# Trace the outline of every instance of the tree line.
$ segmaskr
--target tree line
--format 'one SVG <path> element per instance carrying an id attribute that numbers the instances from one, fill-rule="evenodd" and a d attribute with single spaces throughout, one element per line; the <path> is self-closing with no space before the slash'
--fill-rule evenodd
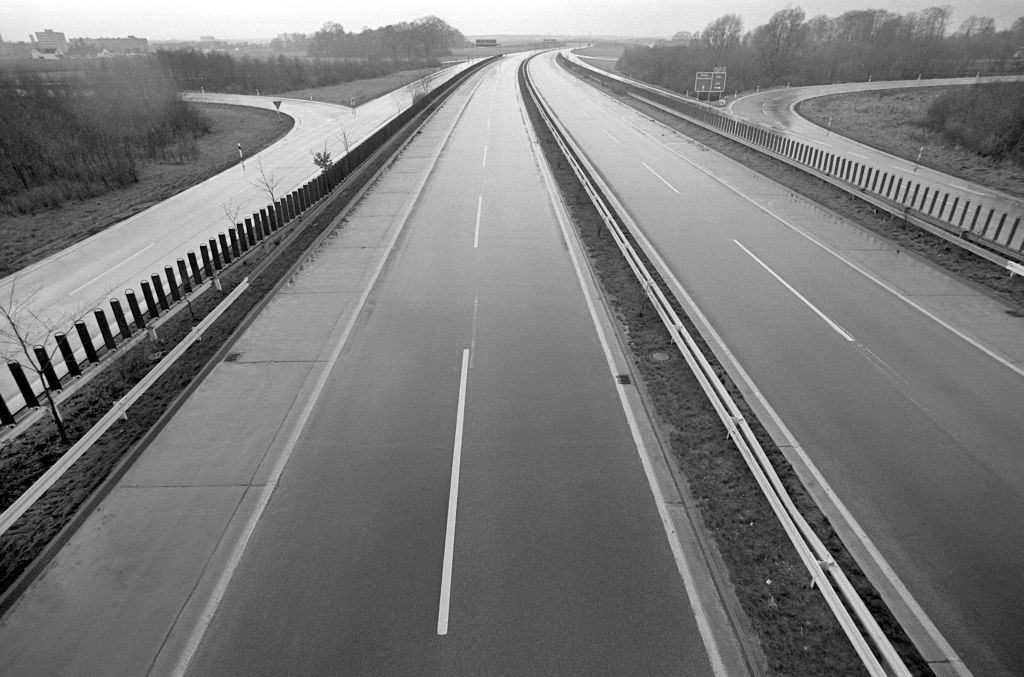
<path id="1" fill-rule="evenodd" d="M 807 85 L 875 79 L 905 79 L 1022 72 L 1021 58 L 1014 55 L 1024 44 L 1024 17 L 1018 18 L 1008 30 L 997 31 L 992 18 L 971 16 L 952 32 L 950 7 L 933 7 L 903 14 L 881 9 L 848 11 L 835 18 L 820 14 L 809 19 L 802 8 L 790 7 L 774 13 L 767 23 L 746 32 L 742 16 L 728 13 L 716 19 L 695 35 L 679 32 L 671 42 L 628 49 L 617 65 L 624 74 L 682 92 L 694 89 L 694 72 L 727 67 L 729 92 L 784 85 Z"/>
<path id="2" fill-rule="evenodd" d="M 327 58 L 288 57 L 282 54 L 268 60 L 251 57 L 235 57 L 224 52 L 204 52 L 196 50 L 158 50 L 155 58 L 172 76 L 178 88 L 187 91 L 207 91 L 248 94 L 270 94 L 301 89 L 322 87 L 357 80 L 382 76 L 398 70 L 423 68 L 438 65 L 438 61 L 388 62 L 352 61 Z"/>
<path id="3" fill-rule="evenodd" d="M 448 54 L 451 47 L 462 46 L 466 41 L 462 33 L 436 16 L 425 16 L 413 21 L 391 24 L 375 29 L 365 28 L 358 33 L 345 31 L 342 25 L 335 22 L 326 22 L 319 31 L 309 35 L 301 33 L 285 34 L 274 39 L 270 45 L 273 50 L 284 52 L 300 52 L 312 57 L 336 57 L 374 61 L 412 61 L 416 59 L 427 60 Z"/>
<path id="4" fill-rule="evenodd" d="M 78 70 L 62 72 L 57 81 L 41 72 L 0 70 L 0 182 L 0 213 L 11 215 L 29 213 L 59 207 L 65 200 L 89 198 L 138 181 L 138 158 L 189 160 L 197 154 L 195 138 L 209 131 L 209 121 L 179 99 L 173 78 L 153 59 L 116 59 L 80 63 Z"/>

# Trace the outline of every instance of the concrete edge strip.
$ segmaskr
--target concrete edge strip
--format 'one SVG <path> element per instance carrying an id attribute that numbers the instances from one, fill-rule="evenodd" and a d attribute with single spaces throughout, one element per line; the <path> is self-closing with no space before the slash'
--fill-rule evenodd
<path id="1" fill-rule="evenodd" d="M 682 545 L 681 534 L 690 534 L 693 529 L 691 522 L 670 509 L 684 503 L 678 494 L 666 497 L 662 487 L 676 488 L 675 481 L 664 455 L 651 453 L 649 440 L 657 444 L 657 435 L 637 392 L 621 384 L 616 384 L 617 393 L 640 459 L 679 573 L 684 585 L 712 670 L 717 677 L 733 674 L 739 666 L 746 666 L 746 661 L 735 648 L 737 640 L 721 642 L 717 638 L 728 625 L 724 612 L 716 614 L 716 629 L 712 629 L 707 607 L 720 608 L 721 600 L 715 595 L 704 594 L 695 584 L 694 569 L 708 567 L 703 559 L 688 556 Z M 585 259 L 580 244 L 572 228 L 566 207 L 559 193 L 550 170 L 539 148 L 539 141 L 531 124 L 525 120 L 535 161 L 540 170 L 570 258 L 611 374 L 616 374 L 628 369 L 628 362 L 617 342 L 613 345 L 607 338 L 613 324 L 603 302 L 600 309 L 594 299 L 601 296 L 596 282 L 581 262 Z M 730 657 L 728 670 L 720 648 L 723 643 L 738 655 Z M 688 536 L 689 540 L 697 540 L 695 536 Z"/>
<path id="2" fill-rule="evenodd" d="M 942 660 L 955 668 L 957 674 L 966 676 L 971 674 L 950 644 L 945 639 L 859 524 L 773 408 L 675 275 L 601 177 L 597 175 L 595 179 L 615 209 L 664 279 L 669 282 L 677 299 L 684 305 L 697 328 L 732 377 L 743 390 L 761 420 L 771 422 L 771 426 L 766 427 L 779 448 L 792 450 L 793 454 L 787 454 L 803 471 L 800 477 L 811 479 L 820 489 L 811 493 L 817 498 L 825 498 L 833 507 L 825 513 L 839 517 L 832 522 L 846 527 L 847 537 L 857 542 L 869 557 L 874 570 L 886 580 L 916 624 L 904 624 L 905 628 L 926 659 L 931 661 L 937 650 Z M 922 631 L 935 651 L 927 651 L 921 647 Z M 908 614 L 896 614 L 903 622 Z M 915 625 L 920 631 L 911 632 Z M 693 165 L 702 171 L 708 171 Z"/>
<path id="3" fill-rule="evenodd" d="M 311 372 L 307 380 L 315 378 L 315 384 L 260 495 L 256 506 L 250 515 L 238 540 L 232 550 L 211 594 L 206 603 L 196 624 L 191 631 L 183 653 L 179 657 L 172 672 L 176 676 L 184 676 L 191 661 L 199 647 L 236 570 L 247 546 L 265 509 L 296 446 L 299 438 L 355 325 L 368 298 L 391 255 L 424 186 L 431 175 L 444 147 L 448 142 L 481 80 L 467 97 L 447 130 L 440 144 L 440 150 L 432 158 L 419 183 L 407 200 L 398 218 L 398 224 L 385 249 L 385 253 L 378 262 L 343 331 L 326 362 L 322 363 L 318 374 Z"/>

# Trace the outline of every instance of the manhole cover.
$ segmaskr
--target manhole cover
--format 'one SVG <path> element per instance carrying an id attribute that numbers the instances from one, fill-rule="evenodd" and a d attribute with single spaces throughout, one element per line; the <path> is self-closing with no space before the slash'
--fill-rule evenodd
<path id="1" fill-rule="evenodd" d="M 672 358 L 668 353 L 660 351 L 655 352 L 651 353 L 651 358 L 656 361 L 667 361 Z"/>
<path id="2" fill-rule="evenodd" d="M 225 358 L 225 362 L 237 362 L 241 355 L 241 352 L 235 352 L 233 353 L 229 353 Z"/>

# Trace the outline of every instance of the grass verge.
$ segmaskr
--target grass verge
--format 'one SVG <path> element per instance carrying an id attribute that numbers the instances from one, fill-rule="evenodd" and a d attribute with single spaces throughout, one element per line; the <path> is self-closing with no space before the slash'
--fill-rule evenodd
<path id="1" fill-rule="evenodd" d="M 1011 160 L 995 161 L 947 140 L 943 135 L 925 128 L 922 122 L 931 104 L 950 91 L 962 89 L 961 87 L 930 87 L 850 93 L 810 99 L 797 104 L 797 112 L 816 124 L 826 128 L 831 118 L 831 129 L 835 132 L 913 162 L 921 152 L 921 165 L 1020 197 L 1024 197 L 1024 166 Z"/>
<path id="2" fill-rule="evenodd" d="M 306 99 L 346 106 L 350 106 L 354 99 L 357 106 L 367 101 L 383 96 L 412 82 L 437 71 L 440 67 L 428 68 L 395 72 L 381 77 L 353 81 L 325 87 L 293 91 L 272 95 L 276 97 Z"/>
<path id="3" fill-rule="evenodd" d="M 231 167 L 238 162 L 237 143 L 255 154 L 289 132 L 294 122 L 290 117 L 280 123 L 273 111 L 234 106 L 210 104 L 192 104 L 210 119 L 214 131 L 196 140 L 200 159 L 190 162 L 139 161 L 139 181 L 131 186 L 80 202 L 67 203 L 60 209 L 0 219 L 0 238 L 4 243 L 0 256 L 0 277 L 4 277 L 89 237 Z"/>
<path id="4" fill-rule="evenodd" d="M 863 674 L 865 669 L 818 591 L 809 587 L 810 578 L 735 446 L 725 433 L 724 426 L 686 364 L 579 183 L 533 109 L 531 117 L 606 300 L 616 318 L 623 344 L 627 346 L 635 372 L 641 376 L 641 389 L 693 498 L 716 559 L 724 562 L 732 586 L 766 660 L 768 674 L 805 675 Z M 796 505 L 848 576 L 914 675 L 930 675 L 931 671 L 848 552 L 795 473 L 691 322 L 683 320 L 748 420 Z M 684 310 L 672 299 L 680 318 L 687 318 Z M 668 361 L 655 358 L 656 353 L 670 355 Z"/>

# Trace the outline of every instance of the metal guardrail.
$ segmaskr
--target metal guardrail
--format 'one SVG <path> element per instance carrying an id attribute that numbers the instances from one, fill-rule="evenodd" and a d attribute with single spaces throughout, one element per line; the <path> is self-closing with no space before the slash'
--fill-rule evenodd
<path id="1" fill-rule="evenodd" d="M 247 276 L 180 342 L 122 398 L 115 402 L 110 410 L 91 428 L 52 466 L 40 477 L 0 515 L 0 537 L 48 490 L 52 487 L 93 444 L 120 418 L 127 419 L 127 411 L 196 341 L 201 340 L 203 334 L 234 302 L 249 286 Z"/>
<path id="2" fill-rule="evenodd" d="M 628 240 L 618 217 L 604 197 L 602 189 L 596 185 L 597 173 L 531 82 L 527 71 L 526 80 L 529 91 L 557 143 L 589 196 L 630 267 L 727 430 L 809 573 L 813 584 L 817 587 L 870 674 L 880 677 L 888 675 L 909 676 L 909 671 L 840 567 L 796 507 L 752 430 L 722 382 L 683 324 L 663 291 L 646 267 L 640 255 Z"/>
<path id="3" fill-rule="evenodd" d="M 940 188 L 935 188 L 887 167 L 879 168 L 780 133 L 773 129 L 744 122 L 728 116 L 718 110 L 653 86 L 595 68 L 578 59 L 569 59 L 560 54 L 558 59 L 569 67 L 625 88 L 630 96 L 787 163 L 830 183 L 904 220 L 1013 272 L 1010 263 L 1024 263 L 1024 213 L 1014 212 Z"/>

